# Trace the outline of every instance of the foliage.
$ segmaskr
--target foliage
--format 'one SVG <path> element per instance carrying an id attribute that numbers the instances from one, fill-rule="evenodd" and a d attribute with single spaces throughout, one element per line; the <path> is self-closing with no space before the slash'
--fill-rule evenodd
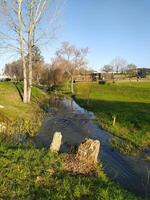
<path id="1" fill-rule="evenodd" d="M 19 80 L 23 80 L 23 72 L 22 67 L 21 60 L 16 60 L 18 61 L 12 61 L 14 62 L 5 65 L 5 68 L 4 73 L 12 78 L 13 78 L 19 81 Z"/>
<path id="2" fill-rule="evenodd" d="M 21 119 L 21 118 L 14 121 L 13 122 L 5 123 L 5 120 L 4 122 L 4 126 L 3 131 L 0 131 L 1 134 L 4 134 L 8 136 L 8 137 L 15 134 L 15 133 L 19 133 L 24 134 L 27 136 L 35 136 L 38 132 L 40 127 L 41 127 L 44 115 L 42 112 L 41 113 L 35 114 L 34 118 L 32 120 L 30 119 Z"/>
<path id="3" fill-rule="evenodd" d="M 84 176 L 79 174 L 75 174 L 67 173 L 64 169 L 64 164 L 66 155 L 59 155 L 51 153 L 49 150 L 43 149 L 36 149 L 32 147 L 24 148 L 15 146 L 11 146 L 6 143 L 1 143 L 0 146 L 0 199 L 7 199 L 12 200 L 16 199 L 29 200 L 37 199 L 46 200 L 63 200 L 82 199 L 109 200 L 123 200 L 127 199 L 132 200 L 140 199 L 135 197 L 126 191 L 122 189 L 117 185 L 108 180 L 106 176 L 103 172 L 101 168 L 97 168 L 98 176 Z"/>
<path id="4" fill-rule="evenodd" d="M 105 83 L 106 85 L 106 81 L 104 80 L 100 80 L 99 83 L 100 84 L 104 85 Z"/>
<path id="5" fill-rule="evenodd" d="M 33 80 L 37 83 L 39 83 L 39 81 L 41 77 L 42 73 L 44 70 L 44 58 L 42 57 L 40 49 L 39 49 L 37 45 L 36 47 L 35 44 L 32 48 L 32 58 L 33 74 Z M 21 59 L 20 59 L 16 61 L 14 61 L 11 63 L 5 65 L 5 68 L 4 73 L 9 76 L 15 80 L 19 81 L 23 80 L 23 72 Z M 28 62 L 28 56 L 25 57 L 26 62 Z"/>
<path id="6" fill-rule="evenodd" d="M 142 150 L 139 146 L 135 145 L 136 144 L 126 139 L 124 139 L 124 140 L 117 137 L 113 137 L 110 141 L 111 144 L 113 148 L 119 150 L 119 152 L 120 152 L 127 155 L 131 155 L 135 156 L 136 155 Z"/>
<path id="7" fill-rule="evenodd" d="M 44 70 L 44 59 L 42 55 L 41 56 L 41 52 L 38 46 L 34 45 L 32 48 L 32 60 L 33 76 L 34 83 L 35 82 L 38 84 L 39 83 L 41 78 L 42 78 L 42 74 Z"/>
<path id="8" fill-rule="evenodd" d="M 136 77 L 137 75 L 137 70 L 136 72 L 137 66 L 133 64 L 129 64 L 127 67 L 127 74 L 129 78 Z"/>

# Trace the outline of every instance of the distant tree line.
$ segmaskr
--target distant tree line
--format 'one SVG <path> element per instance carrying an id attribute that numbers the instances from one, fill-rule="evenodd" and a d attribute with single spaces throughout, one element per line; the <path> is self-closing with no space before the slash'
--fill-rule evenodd
<path id="1" fill-rule="evenodd" d="M 86 70 L 87 64 L 87 62 L 86 57 L 88 52 L 88 48 L 79 48 L 66 42 L 65 41 L 62 45 L 56 52 L 50 63 L 45 63 L 40 50 L 37 46 L 34 46 L 34 48 L 32 48 L 32 63 L 33 83 L 38 84 L 43 84 L 51 86 L 57 85 L 67 80 L 70 84 L 70 88 L 72 93 L 74 93 L 74 77 L 76 74 L 80 74 L 84 70 Z M 17 81 L 19 81 L 23 80 L 23 74 L 22 63 L 20 59 L 18 60 L 13 62 L 5 65 L 5 74 L 10 76 L 11 77 L 15 77 Z M 25 58 L 26 62 L 29 61 L 27 60 L 29 59 Z"/>
<path id="2" fill-rule="evenodd" d="M 117 58 L 113 59 L 111 63 L 106 65 L 104 65 L 103 70 L 102 68 L 103 72 L 108 73 L 121 74 L 125 74 L 128 78 L 137 77 L 138 77 L 137 68 L 139 67 L 134 64 L 128 64 L 126 60 L 120 57 L 115 57 Z"/>

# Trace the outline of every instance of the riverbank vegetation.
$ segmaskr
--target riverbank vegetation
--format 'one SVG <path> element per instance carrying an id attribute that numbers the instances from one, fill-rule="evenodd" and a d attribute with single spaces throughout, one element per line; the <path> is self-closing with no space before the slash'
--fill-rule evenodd
<path id="1" fill-rule="evenodd" d="M 104 85 L 101 85 L 97 83 L 75 83 L 76 98 L 77 102 L 83 107 L 95 113 L 98 122 L 101 127 L 111 132 L 118 137 L 114 138 L 111 142 L 112 146 L 116 148 L 123 153 L 128 154 L 135 154 L 141 150 L 150 147 L 150 113 L 150 82 L 129 82 L 127 83 L 117 83 L 113 84 L 109 83 Z M 115 124 L 113 124 L 114 118 L 115 116 Z M 121 137 L 125 140 L 120 140 Z"/>
<path id="2" fill-rule="evenodd" d="M 30 141 L 23 144 L 16 144 L 8 134 L 5 138 L 1 132 L 0 137 L 0 199 L 26 199 L 30 200 L 37 199 L 46 200 L 51 199 L 55 200 L 82 199 L 97 199 L 112 200 L 117 199 L 123 200 L 127 199 L 132 200 L 141 199 L 136 197 L 108 179 L 101 167 L 96 167 L 94 174 L 79 174 L 66 171 L 65 166 L 66 159 L 68 155 L 66 154 L 56 154 L 52 153 L 47 149 L 38 149 L 34 147 Z M 4 83 L 0 83 L 1 93 L 3 90 L 3 95 L 0 96 L 0 105 L 3 106 L 1 114 L 1 120 L 5 118 L 14 121 L 18 115 L 21 118 L 33 120 L 41 111 L 40 102 L 48 96 L 42 91 L 34 86 L 33 91 L 32 102 L 29 104 L 25 104 L 21 101 L 19 93 L 14 83 L 2 82 Z M 23 87 L 19 82 L 17 88 Z"/>
<path id="3" fill-rule="evenodd" d="M 120 186 L 110 181 L 103 172 L 101 168 L 97 168 L 96 173 L 98 175 L 86 175 L 73 173 L 65 171 L 66 154 L 60 154 L 60 155 L 51 153 L 48 149 L 37 149 L 33 147 L 24 148 L 8 144 L 1 141 L 0 146 L 0 199 L 7 199 L 11 200 L 15 199 L 30 200 L 36 199 L 47 200 L 61 200 L 84 199 L 99 200 L 101 199 L 106 200 L 110 199 L 111 200 L 126 200 L 124 199 L 133 200 L 139 200 L 135 196 L 120 188 Z"/>
<path id="4" fill-rule="evenodd" d="M 32 87 L 32 100 L 30 104 L 24 104 L 22 101 L 23 90 L 23 86 L 21 82 L 16 83 L 10 82 L 0 82 L 0 119 L 1 127 L 2 131 L 9 133 L 9 134 L 17 131 L 18 132 L 23 132 L 27 134 L 32 135 L 36 134 L 41 123 L 44 113 L 43 109 L 44 103 L 47 98 L 48 97 L 46 93 L 36 87 Z"/>

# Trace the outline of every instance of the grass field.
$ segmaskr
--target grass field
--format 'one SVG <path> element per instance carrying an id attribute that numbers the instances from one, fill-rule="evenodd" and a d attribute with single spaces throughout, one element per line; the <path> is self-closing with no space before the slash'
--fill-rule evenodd
<path id="1" fill-rule="evenodd" d="M 97 169 L 97 175 L 84 175 L 65 171 L 65 163 L 67 154 L 53 154 L 47 149 L 40 149 L 34 148 L 31 143 L 29 146 L 17 146 L 9 136 L 4 139 L 1 132 L 0 137 L 0 200 L 14 200 L 18 199 L 25 200 L 74 200 L 72 199 L 79 200 L 109 200 L 135 200 L 140 199 L 129 193 L 116 184 L 110 181 L 106 176 L 100 166 Z M 14 84 L 4 82 L 0 84 L 0 105 L 4 106 L 0 112 L 1 120 L 7 118 L 12 121 L 19 118 L 30 119 L 34 121 L 33 116 L 35 119 L 35 112 L 37 116 L 40 110 L 39 101 L 42 101 L 47 95 L 37 88 L 33 88 L 32 99 L 31 104 L 27 105 L 22 103 L 18 90 Z M 17 87 L 21 87 L 20 83 Z"/>
<path id="2" fill-rule="evenodd" d="M 64 166 L 66 155 L 61 154 L 61 155 L 54 154 L 49 151 L 45 149 L 25 148 L 21 148 L 13 146 L 9 146 L 3 143 L 0 146 L 0 199 L 5 199 L 14 200 L 18 199 L 25 200 L 74 200 L 116 200 L 135 200 L 140 199 L 133 196 L 133 195 L 122 189 L 117 185 L 108 180 L 108 179 L 101 169 L 97 169 L 98 176 L 93 176 L 78 174 L 69 173 L 65 170 Z"/>
<path id="3" fill-rule="evenodd" d="M 36 111 L 39 111 L 39 107 L 38 102 L 45 98 L 46 96 L 46 94 L 39 89 L 35 87 L 32 88 L 32 100 L 30 104 L 24 104 L 22 101 L 22 84 L 20 83 L 3 82 L 0 82 L 0 105 L 4 107 L 5 108 L 0 108 L 0 120 L 3 120 L 1 119 L 6 118 L 10 120 L 14 120 L 18 118 L 30 118 L 32 119 L 36 109 Z"/>
<path id="4" fill-rule="evenodd" d="M 41 123 L 43 115 L 43 111 L 42 107 L 44 103 L 43 103 L 47 97 L 46 93 L 36 87 L 32 87 L 32 99 L 30 104 L 24 104 L 22 101 L 22 83 L 2 82 L 0 82 L 0 124 L 4 124 L 5 130 L 8 134 L 10 134 L 14 132 L 21 132 L 32 135 L 36 134 L 37 131 Z M 1 128 L 0 131 L 1 133 Z"/>
<path id="5" fill-rule="evenodd" d="M 89 110 L 94 112 L 97 118 L 99 124 L 105 129 L 120 137 L 125 139 L 121 146 L 119 141 L 115 137 L 112 141 L 112 144 L 116 146 L 122 152 L 128 154 L 132 153 L 135 154 L 138 150 L 146 148 L 150 145 L 150 82 L 132 82 L 130 83 L 121 83 L 100 85 L 97 83 L 76 83 L 75 88 L 77 100 L 79 104 Z M 116 124 L 112 126 L 113 116 L 116 116 Z"/>

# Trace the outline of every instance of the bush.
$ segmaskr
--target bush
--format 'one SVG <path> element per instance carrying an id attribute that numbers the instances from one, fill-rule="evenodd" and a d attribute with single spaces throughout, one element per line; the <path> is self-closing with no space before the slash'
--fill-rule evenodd
<path id="1" fill-rule="evenodd" d="M 106 84 L 106 81 L 105 80 L 101 80 L 100 79 L 99 84 Z"/>
<path id="2" fill-rule="evenodd" d="M 7 78 L 3 81 L 7 81 L 7 82 L 11 81 L 11 78 Z"/>

